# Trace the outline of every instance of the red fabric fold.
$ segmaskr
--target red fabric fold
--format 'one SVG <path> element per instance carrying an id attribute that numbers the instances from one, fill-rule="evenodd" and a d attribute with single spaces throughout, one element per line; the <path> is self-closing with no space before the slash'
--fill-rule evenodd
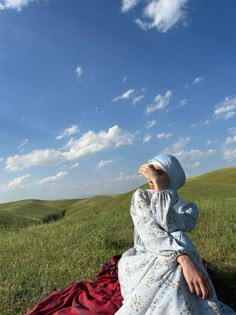
<path id="1" fill-rule="evenodd" d="M 120 291 L 120 287 L 118 279 L 118 270 L 117 266 L 121 255 L 112 257 L 106 264 L 105 262 L 100 271 L 92 282 L 88 281 L 84 281 L 76 283 L 65 289 L 52 293 L 40 302 L 31 310 L 24 315 L 101 315 L 113 315 L 121 306 L 123 300 Z"/>

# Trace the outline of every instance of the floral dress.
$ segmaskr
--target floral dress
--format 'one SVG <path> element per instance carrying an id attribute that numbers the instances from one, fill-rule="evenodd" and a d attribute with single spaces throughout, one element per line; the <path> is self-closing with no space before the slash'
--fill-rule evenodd
<path id="1" fill-rule="evenodd" d="M 214 291 L 212 299 L 208 300 L 191 293 L 185 280 L 182 273 L 181 266 L 177 263 L 176 259 L 179 252 L 188 254 L 205 275 L 208 276 L 196 249 L 188 237 L 185 232 L 189 231 L 195 227 L 198 217 L 198 210 L 196 205 L 181 199 L 175 191 L 171 190 L 166 190 L 154 193 L 150 190 L 146 190 L 138 189 L 133 195 L 131 205 L 131 214 L 134 226 L 134 247 L 125 252 L 120 259 L 118 267 L 118 274 L 121 288 L 121 292 L 124 299 L 122 307 L 116 312 L 116 315 L 160 315 L 191 315 L 236 314 L 232 309 L 220 302 Z"/>

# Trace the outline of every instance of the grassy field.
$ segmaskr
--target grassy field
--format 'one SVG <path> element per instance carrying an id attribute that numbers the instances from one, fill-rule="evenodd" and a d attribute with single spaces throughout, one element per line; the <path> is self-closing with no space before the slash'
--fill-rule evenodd
<path id="1" fill-rule="evenodd" d="M 98 196 L 86 199 L 49 201 L 31 200 L 5 204 L 0 205 L 0 302 L 0 315 L 21 315 L 41 299 L 54 290 L 66 287 L 77 281 L 85 279 L 93 279 L 102 264 L 114 255 L 120 254 L 132 245 L 133 228 L 129 212 L 130 202 L 132 191 L 124 194 L 109 196 Z M 235 289 L 236 277 L 236 208 L 236 167 L 220 170 L 189 179 L 184 188 L 179 192 L 181 196 L 198 204 L 200 211 L 199 223 L 197 228 L 190 236 L 199 249 L 201 254 L 212 266 L 220 283 L 219 294 L 228 303 L 235 307 L 236 295 Z M 43 218 L 55 220 L 60 218 L 62 219 L 49 223 L 41 223 L 47 221 Z M 55 213 L 59 217 L 49 217 Z M 18 221 L 20 226 L 16 226 Z"/>

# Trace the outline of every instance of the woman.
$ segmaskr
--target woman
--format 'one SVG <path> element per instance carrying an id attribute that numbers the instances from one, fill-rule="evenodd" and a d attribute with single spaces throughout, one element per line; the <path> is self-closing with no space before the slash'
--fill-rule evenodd
<path id="1" fill-rule="evenodd" d="M 183 186 L 186 178 L 182 167 L 177 159 L 173 155 L 163 154 L 155 157 L 140 167 L 139 171 L 148 181 L 150 189 L 146 190 L 138 189 L 133 195 L 131 205 L 131 214 L 134 225 L 134 246 L 123 254 L 118 265 L 118 273 L 123 299 L 123 305 L 115 314 L 120 315 L 166 314 L 170 315 L 187 314 L 189 315 L 235 314 L 232 309 L 218 301 L 213 287 L 196 249 L 185 232 L 192 230 L 196 226 L 198 215 L 197 206 L 180 198 L 176 191 Z"/>

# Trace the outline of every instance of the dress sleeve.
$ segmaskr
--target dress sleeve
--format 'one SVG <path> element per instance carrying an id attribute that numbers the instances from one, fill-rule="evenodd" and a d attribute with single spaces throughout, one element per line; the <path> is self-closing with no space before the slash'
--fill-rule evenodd
<path id="1" fill-rule="evenodd" d="M 141 239 L 146 249 L 156 252 L 155 251 L 159 248 L 161 236 L 166 232 L 161 229 L 158 225 L 156 219 L 152 215 L 150 208 L 150 202 L 149 197 L 147 191 L 140 189 L 138 189 L 133 195 L 131 203 L 131 215 L 135 229 L 137 233 Z"/>
<path id="2" fill-rule="evenodd" d="M 161 192 L 157 192 L 152 195 L 150 206 L 156 219 L 158 224 L 167 232 L 182 231 L 186 232 L 192 230 L 196 226 L 198 218 L 198 210 L 197 206 L 193 203 L 188 202 L 178 198 L 178 195 L 174 191 L 170 190 L 165 190 Z"/>

